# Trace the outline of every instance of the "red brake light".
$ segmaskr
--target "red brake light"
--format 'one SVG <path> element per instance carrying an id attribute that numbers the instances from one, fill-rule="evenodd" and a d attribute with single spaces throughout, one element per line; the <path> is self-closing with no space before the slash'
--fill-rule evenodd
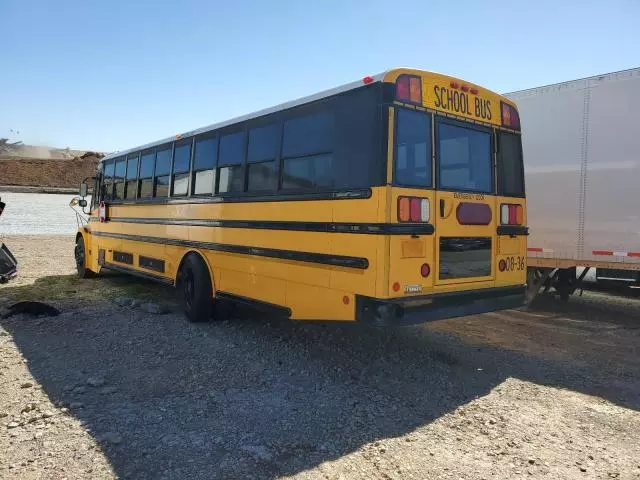
<path id="1" fill-rule="evenodd" d="M 397 216 L 399 222 L 418 222 L 425 223 L 429 221 L 430 215 L 430 208 L 429 199 L 416 197 L 406 197 L 402 196 L 398 197 L 397 206 Z"/>
<path id="2" fill-rule="evenodd" d="M 421 214 L 421 200 L 418 198 L 411 198 L 410 201 L 410 220 L 413 222 L 420 222 Z"/>
<path id="3" fill-rule="evenodd" d="M 522 205 L 516 204 L 501 204 L 501 210 L 500 219 L 502 225 L 524 225 L 524 211 Z"/>
<path id="4" fill-rule="evenodd" d="M 516 130 L 520 130 L 520 120 L 518 112 L 514 107 L 504 102 L 501 102 L 501 110 L 502 126 L 504 126 Z"/>

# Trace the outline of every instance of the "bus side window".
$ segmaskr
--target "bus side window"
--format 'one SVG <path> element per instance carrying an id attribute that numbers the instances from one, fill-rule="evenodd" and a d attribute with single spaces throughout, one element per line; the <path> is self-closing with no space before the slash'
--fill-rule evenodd
<path id="1" fill-rule="evenodd" d="M 115 163 L 114 186 L 114 198 L 120 200 L 124 199 L 125 182 L 126 170 L 126 159 L 117 159 Z"/>
<path id="2" fill-rule="evenodd" d="M 172 149 L 170 145 L 165 148 L 157 151 L 156 156 L 154 176 L 154 197 L 163 198 L 169 196 L 169 190 L 171 167 L 171 159 Z"/>
<path id="3" fill-rule="evenodd" d="M 143 153 L 140 160 L 140 164 L 138 188 L 138 198 L 149 198 L 153 196 L 153 176 L 155 160 L 155 151 L 148 151 Z"/>
<path id="4" fill-rule="evenodd" d="M 220 140 L 218 165 L 219 163 L 218 186 L 218 193 L 237 192 L 242 192 L 244 189 L 244 180 L 243 169 L 245 146 L 245 135 L 244 131 L 222 136 Z"/>
<path id="5" fill-rule="evenodd" d="M 282 189 L 298 190 L 313 189 L 325 189 L 333 187 L 333 156 L 335 121 L 333 112 L 322 112 L 286 120 L 284 126 L 282 148 L 283 166 L 281 184 Z"/>
<path id="6" fill-rule="evenodd" d="M 113 198 L 113 180 L 115 169 L 115 164 L 113 160 L 105 162 L 103 166 L 104 170 L 104 176 L 102 188 L 102 201 L 108 201 Z"/>
<path id="7" fill-rule="evenodd" d="M 125 199 L 135 199 L 137 194 L 137 185 L 138 167 L 139 157 L 137 153 L 134 155 L 129 157 L 127 161 L 126 179 L 125 192 Z"/>
<path id="8" fill-rule="evenodd" d="M 188 194 L 189 180 L 189 174 L 191 155 L 191 150 L 192 138 L 175 144 L 174 154 L 171 193 L 172 196 L 185 196 Z"/>
<path id="9" fill-rule="evenodd" d="M 280 130 L 280 124 L 273 124 L 256 128 L 249 131 L 247 163 L 248 191 L 274 191 L 277 187 L 277 171 L 276 164 L 278 137 Z"/>
<path id="10" fill-rule="evenodd" d="M 216 178 L 217 150 L 217 138 L 214 136 L 209 136 L 196 139 L 193 165 L 192 194 L 197 195 L 209 195 L 214 194 Z"/>

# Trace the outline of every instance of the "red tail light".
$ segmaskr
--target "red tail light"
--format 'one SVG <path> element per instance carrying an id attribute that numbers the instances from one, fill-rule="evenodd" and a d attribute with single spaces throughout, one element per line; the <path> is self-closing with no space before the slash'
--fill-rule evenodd
<path id="1" fill-rule="evenodd" d="M 520 130 L 520 120 L 518 112 L 516 108 L 504 102 L 501 102 L 501 112 L 502 126 L 516 130 Z"/>
<path id="2" fill-rule="evenodd" d="M 396 81 L 396 99 L 405 102 L 417 104 L 422 104 L 422 90 L 421 77 L 412 75 L 400 75 Z"/>
<path id="3" fill-rule="evenodd" d="M 430 209 L 429 200 L 425 198 L 413 197 L 398 197 L 397 212 L 399 222 L 425 223 L 429 221 L 430 213 Z"/>
<path id="4" fill-rule="evenodd" d="M 522 225 L 524 222 L 524 213 L 522 205 L 512 204 L 501 204 L 501 225 Z"/>

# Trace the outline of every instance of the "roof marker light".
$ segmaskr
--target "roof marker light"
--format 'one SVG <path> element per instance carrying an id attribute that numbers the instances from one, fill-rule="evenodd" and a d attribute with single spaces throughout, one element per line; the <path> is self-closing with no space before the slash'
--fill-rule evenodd
<path id="1" fill-rule="evenodd" d="M 370 84 L 374 82 L 374 78 L 371 76 L 365 76 L 362 81 L 366 85 Z"/>

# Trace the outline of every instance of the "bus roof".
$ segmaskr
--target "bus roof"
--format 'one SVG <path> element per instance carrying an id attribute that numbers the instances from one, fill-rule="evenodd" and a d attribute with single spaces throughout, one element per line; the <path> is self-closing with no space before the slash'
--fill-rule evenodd
<path id="1" fill-rule="evenodd" d="M 104 161 L 164 144 L 175 141 L 179 138 L 189 137 L 205 133 L 263 116 L 318 100 L 355 89 L 366 85 L 362 79 L 357 81 L 352 82 L 307 96 L 254 112 L 200 128 L 156 141 L 140 146 L 124 150 L 111 153 L 101 160 Z M 373 79 L 366 84 L 382 81 L 387 72 L 383 72 L 366 78 Z"/>
<path id="2" fill-rule="evenodd" d="M 336 87 L 261 110 L 183 133 L 143 145 L 128 149 L 111 153 L 100 161 L 104 161 L 169 143 L 181 139 L 217 130 L 234 124 L 239 123 L 294 107 L 302 105 L 368 85 L 374 83 L 384 81 L 394 81 L 397 76 L 404 73 L 415 74 L 433 74 L 444 79 L 459 80 L 452 77 L 434 72 L 402 67 L 390 69 L 384 72 Z M 483 89 L 492 94 L 504 98 L 509 102 L 514 103 L 502 95 Z"/>

